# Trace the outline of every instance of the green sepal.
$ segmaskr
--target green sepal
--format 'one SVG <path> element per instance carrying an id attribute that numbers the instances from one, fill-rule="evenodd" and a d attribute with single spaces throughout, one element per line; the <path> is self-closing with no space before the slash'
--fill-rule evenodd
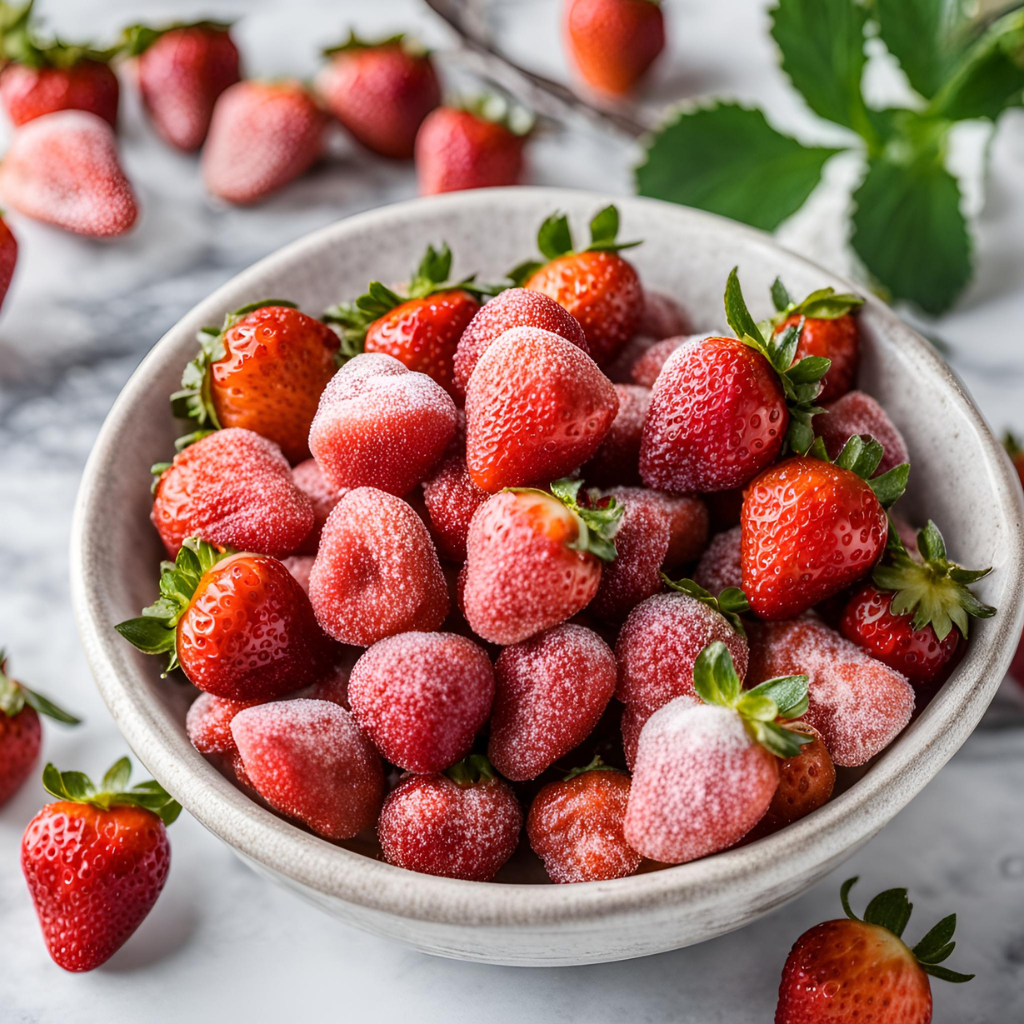
<path id="1" fill-rule="evenodd" d="M 811 319 L 833 320 L 845 315 L 863 305 L 864 298 L 852 293 L 836 293 L 834 288 L 827 287 L 813 291 L 800 302 L 794 301 L 778 276 L 771 287 L 771 294 L 776 313 L 772 320 L 773 327 L 795 315 Z"/>
<path id="2" fill-rule="evenodd" d="M 234 23 L 209 20 L 200 20 L 191 22 L 182 21 L 169 23 L 157 28 L 143 24 L 131 25 L 122 30 L 119 45 L 120 53 L 127 57 L 138 57 L 164 35 L 172 31 L 183 29 L 201 29 L 212 32 L 229 32 Z"/>
<path id="3" fill-rule="evenodd" d="M 746 637 L 745 629 L 741 615 L 751 609 L 743 589 L 734 587 L 726 588 L 716 597 L 691 579 L 683 579 L 675 582 L 665 574 L 661 573 L 662 582 L 672 590 L 683 593 L 695 598 L 710 608 L 720 613 L 739 635 Z"/>
<path id="4" fill-rule="evenodd" d="M 529 109 L 513 100 L 509 95 L 491 89 L 491 90 L 449 98 L 445 106 L 466 111 L 480 119 L 501 126 L 514 135 L 524 138 L 532 133 L 536 125 L 536 117 Z"/>
<path id="5" fill-rule="evenodd" d="M 447 769 L 444 774 L 461 787 L 467 787 L 488 782 L 498 777 L 494 767 L 486 756 L 478 753 L 474 753 Z"/>
<path id="6" fill-rule="evenodd" d="M 33 22 L 33 0 L 21 5 L 16 5 L 5 3 L 0 6 L 0 56 L 6 60 L 33 68 L 69 69 L 85 61 L 108 63 L 120 53 L 120 45 L 100 50 L 90 44 L 71 44 L 56 38 L 45 40 L 40 37 Z"/>
<path id="7" fill-rule="evenodd" d="M 839 467 L 850 471 L 868 483 L 882 507 L 888 509 L 904 494 L 909 479 L 910 463 L 903 463 L 878 476 L 873 476 L 884 455 L 882 444 L 869 435 L 853 435 L 847 441 L 843 449 L 834 461 L 830 459 L 821 437 L 816 437 L 804 455 L 834 464 Z"/>
<path id="8" fill-rule="evenodd" d="M 430 51 L 425 48 L 419 40 L 405 33 L 398 33 L 382 38 L 370 40 L 360 37 L 354 29 L 350 29 L 348 38 L 340 43 L 329 47 L 323 48 L 321 52 L 323 56 L 330 57 L 340 53 L 380 48 L 396 45 L 401 45 L 402 49 L 411 56 L 418 57 L 426 57 Z"/>
<path id="9" fill-rule="evenodd" d="M 1020 439 L 1011 431 L 1007 430 L 1003 437 L 1003 443 L 1005 448 L 1012 460 L 1024 454 L 1024 448 Z"/>
<path id="10" fill-rule="evenodd" d="M 583 507 L 578 504 L 578 494 L 583 481 L 564 478 L 550 483 L 550 492 L 577 518 L 578 538 L 568 546 L 572 549 L 591 554 L 606 562 L 612 562 L 617 556 L 614 539 L 620 527 L 626 507 L 614 498 L 605 498 L 606 504 L 595 507 Z"/>
<path id="11" fill-rule="evenodd" d="M 26 705 L 40 714 L 64 724 L 77 725 L 81 720 L 60 708 L 44 696 L 16 681 L 8 676 L 6 670 L 6 650 L 0 649 L 0 712 L 9 717 L 13 717 L 21 712 Z"/>
<path id="12" fill-rule="evenodd" d="M 51 763 L 46 764 L 42 776 L 43 789 L 59 800 L 91 805 L 104 811 L 117 806 L 137 806 L 156 813 L 166 825 L 172 824 L 180 814 L 181 807 L 154 779 L 128 788 L 132 767 L 129 758 L 123 757 L 105 773 L 100 789 L 96 787 L 88 776 L 80 772 L 61 772 Z"/>
<path id="13" fill-rule="evenodd" d="M 611 766 L 605 763 L 599 755 L 595 755 L 594 757 L 588 764 L 574 768 L 563 777 L 563 781 L 567 782 L 581 775 L 595 771 L 605 771 L 622 774 L 629 774 L 623 769 Z"/>

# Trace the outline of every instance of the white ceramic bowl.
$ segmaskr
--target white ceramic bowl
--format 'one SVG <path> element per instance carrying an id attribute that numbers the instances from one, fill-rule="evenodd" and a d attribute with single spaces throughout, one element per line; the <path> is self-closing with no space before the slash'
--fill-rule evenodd
<path id="1" fill-rule="evenodd" d="M 183 727 L 188 688 L 159 678 L 159 660 L 139 654 L 114 632 L 113 624 L 133 615 L 153 598 L 160 544 L 149 522 L 149 466 L 168 457 L 176 430 L 166 403 L 195 347 L 195 330 L 247 302 L 269 295 L 290 297 L 314 315 L 335 300 L 358 293 L 370 277 L 401 281 L 428 242 L 448 241 L 456 256 L 455 273 L 495 278 L 532 252 L 540 221 L 556 207 L 567 211 L 578 233 L 607 197 L 571 191 L 521 188 L 470 192 L 399 204 L 341 221 L 271 255 L 231 281 L 186 315 L 151 351 L 124 389 L 105 422 L 83 477 L 73 532 L 71 574 L 80 632 L 95 680 L 128 743 L 152 774 L 200 821 L 258 870 L 350 924 L 440 955 L 502 964 L 559 965 L 637 957 L 702 941 L 745 924 L 799 894 L 879 831 L 937 772 L 974 729 L 1004 673 L 1021 630 L 1024 551 L 1020 490 L 1005 456 L 964 389 L 927 343 L 871 297 L 860 316 L 865 348 L 861 383 L 881 401 L 907 438 L 914 466 L 904 507 L 911 518 L 930 516 L 942 526 L 953 556 L 970 566 L 995 565 L 993 574 L 977 586 L 981 598 L 1001 608 L 997 617 L 974 625 L 967 656 L 925 711 L 852 787 L 809 817 L 765 840 L 693 863 L 619 880 L 563 886 L 464 882 L 408 872 L 319 839 L 262 808 L 218 773 L 189 743 Z M 831 283 L 844 291 L 852 286 L 775 245 L 766 235 L 713 216 L 648 199 L 618 198 L 623 238 L 646 240 L 630 254 L 646 284 L 680 297 L 698 325 L 722 323 L 723 282 L 736 263 L 755 316 L 767 311 L 768 285 L 779 272 L 794 295 Z"/>

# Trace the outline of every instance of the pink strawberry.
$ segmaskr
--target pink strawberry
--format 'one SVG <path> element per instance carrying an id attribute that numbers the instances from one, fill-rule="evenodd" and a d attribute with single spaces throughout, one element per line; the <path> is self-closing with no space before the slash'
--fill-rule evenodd
<path id="1" fill-rule="evenodd" d="M 690 318 L 681 304 L 674 298 L 666 293 L 648 288 L 644 290 L 644 301 L 639 321 L 636 328 L 637 334 L 659 340 L 691 333 L 692 329 Z"/>
<path id="2" fill-rule="evenodd" d="M 293 467 L 292 472 L 293 483 L 310 499 L 314 518 L 313 527 L 298 550 L 302 554 L 315 555 L 324 525 L 331 511 L 347 490 L 332 487 L 325 479 L 319 465 L 314 459 L 310 458 Z"/>
<path id="3" fill-rule="evenodd" d="M 883 456 L 875 475 L 881 475 L 903 463 L 909 462 L 909 453 L 902 435 L 875 399 L 861 391 L 850 391 L 827 407 L 813 419 L 814 430 L 822 439 L 831 459 L 837 459 L 850 438 L 856 435 L 873 437 L 883 448 Z"/>
<path id="4" fill-rule="evenodd" d="M 309 579 L 315 559 L 313 554 L 307 555 L 294 555 L 281 559 L 282 563 L 307 595 L 309 591 Z"/>
<path id="5" fill-rule="evenodd" d="M 186 732 L 194 747 L 203 754 L 222 754 L 233 755 L 237 753 L 237 748 L 231 732 L 231 722 L 238 712 L 265 702 L 257 700 L 246 701 L 230 700 L 202 691 L 189 707 L 186 717 Z"/>
<path id="6" fill-rule="evenodd" d="M 701 587 L 713 593 L 718 593 L 728 588 L 742 588 L 742 576 L 741 527 L 737 526 L 729 530 L 715 535 L 701 559 L 694 573 L 694 579 Z"/>
<path id="7" fill-rule="evenodd" d="M 583 468 L 583 473 L 588 483 L 604 486 L 640 484 L 639 457 L 642 434 L 651 398 L 651 390 L 633 385 L 617 384 L 613 386 L 618 399 L 618 411 L 607 434 L 592 458 Z"/>
<path id="8" fill-rule="evenodd" d="M 630 373 L 630 379 L 636 385 L 653 388 L 666 362 L 676 350 L 688 344 L 707 340 L 719 335 L 700 334 L 678 335 L 664 338 L 647 348 L 633 364 Z"/>
<path id="9" fill-rule="evenodd" d="M 624 705 L 620 721 L 620 728 L 622 744 L 627 766 L 631 772 L 635 765 L 636 754 L 640 736 L 644 725 L 658 708 L 634 703 Z"/>

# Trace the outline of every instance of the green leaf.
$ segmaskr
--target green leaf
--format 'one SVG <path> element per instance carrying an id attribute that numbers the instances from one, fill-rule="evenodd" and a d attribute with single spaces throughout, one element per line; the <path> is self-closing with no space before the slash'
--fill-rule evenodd
<path id="1" fill-rule="evenodd" d="M 966 983 L 974 978 L 975 974 L 963 974 L 932 963 L 925 963 L 920 966 L 927 974 L 938 979 L 957 984 Z"/>
<path id="2" fill-rule="evenodd" d="M 849 901 L 849 894 L 852 888 L 860 880 L 857 875 L 846 880 L 842 885 L 840 891 L 840 899 L 845 914 L 850 920 L 859 921 L 860 919 L 852 910 Z"/>
<path id="3" fill-rule="evenodd" d="M 808 147 L 770 127 L 761 111 L 732 104 L 720 104 L 688 112 L 680 112 L 649 139 L 645 161 L 636 170 L 637 191 L 642 195 L 663 199 L 716 213 L 770 231 L 798 210 L 819 183 L 824 162 L 842 150 L 823 147 Z"/>
<path id="4" fill-rule="evenodd" d="M 576 518 L 579 534 L 576 540 L 569 544 L 570 548 L 592 554 L 607 563 L 618 557 L 614 539 L 620 527 L 626 507 L 614 498 L 609 498 L 596 507 L 582 506 L 578 503 L 578 494 L 583 481 L 565 478 L 551 483 L 550 493 L 563 503 Z"/>
<path id="5" fill-rule="evenodd" d="M 734 666 L 731 655 L 726 645 L 720 641 L 715 641 L 705 647 L 697 657 L 693 672 L 694 690 L 705 703 L 730 708 L 735 706 L 741 695 L 741 683 Z"/>
<path id="6" fill-rule="evenodd" d="M 444 773 L 461 787 L 473 786 L 479 783 L 485 783 L 497 777 L 497 773 L 488 758 L 482 754 L 470 754 L 466 758 L 447 769 Z"/>
<path id="7" fill-rule="evenodd" d="M 554 213 L 544 220 L 538 232 L 537 240 L 539 250 L 547 259 L 552 260 L 573 251 L 573 242 L 566 214 Z"/>
<path id="8" fill-rule="evenodd" d="M 806 711 L 808 702 L 808 675 L 792 675 L 770 679 L 746 692 L 744 699 L 753 695 L 767 698 L 773 702 L 776 708 L 776 713 L 770 717 L 797 718 Z"/>
<path id="9" fill-rule="evenodd" d="M 902 936 L 911 915 L 912 907 L 907 898 L 907 890 L 903 888 L 894 888 L 881 892 L 871 900 L 865 911 L 863 920 L 867 923 L 884 927 L 898 937 Z"/>
<path id="10" fill-rule="evenodd" d="M 884 455 L 884 450 L 881 444 L 872 437 L 854 434 L 849 438 L 835 461 L 836 466 L 850 471 L 862 479 L 869 480 L 877 469 Z"/>
<path id="11" fill-rule="evenodd" d="M 65 711 L 41 694 L 22 685 L 18 684 L 20 690 L 25 703 L 32 707 L 37 713 L 67 725 L 80 725 L 81 719 Z"/>
<path id="12" fill-rule="evenodd" d="M 123 790 L 128 786 L 132 770 L 131 760 L 127 757 L 123 757 L 112 765 L 105 774 L 101 783 L 103 791 L 118 792 Z"/>
<path id="13" fill-rule="evenodd" d="M 143 653 L 150 654 L 166 653 L 175 649 L 175 630 L 167 625 L 165 621 L 154 616 L 145 615 L 117 623 L 114 628 L 117 632 Z"/>
<path id="14" fill-rule="evenodd" d="M 912 951 L 919 960 L 925 962 L 941 962 L 937 957 L 944 959 L 949 955 L 946 951 L 955 932 L 957 918 L 955 914 L 951 914 L 941 920 L 914 946 Z"/>
<path id="15" fill-rule="evenodd" d="M 776 277 L 771 287 L 771 293 L 773 304 L 776 310 L 781 313 L 794 303 L 792 298 L 779 277 Z"/>
<path id="16" fill-rule="evenodd" d="M 890 52 L 898 61 L 914 89 L 924 97 L 931 98 L 947 79 L 962 47 L 962 39 L 967 19 L 966 11 L 971 5 L 965 0 L 875 0 L 876 17 L 880 36 Z"/>
<path id="17" fill-rule="evenodd" d="M 757 743 L 779 758 L 786 759 L 799 755 L 803 746 L 813 741 L 813 737 L 787 729 L 783 726 L 771 721 L 756 721 L 744 720 L 748 731 Z"/>
<path id="18" fill-rule="evenodd" d="M 750 609 L 745 593 L 739 588 L 733 587 L 724 589 L 717 598 L 690 578 L 674 581 L 664 573 L 660 574 L 664 584 L 674 591 L 687 594 L 721 614 L 739 635 L 747 637 L 741 616 Z"/>
<path id="19" fill-rule="evenodd" d="M 888 509 L 902 496 L 906 489 L 911 468 L 909 463 L 903 463 L 881 475 L 873 478 L 868 482 L 883 508 Z"/>
<path id="20" fill-rule="evenodd" d="M 738 339 L 750 338 L 763 349 L 766 343 L 757 324 L 750 313 L 744 298 L 738 276 L 738 267 L 733 267 L 728 277 L 724 297 L 725 313 L 728 324 Z"/>
<path id="21" fill-rule="evenodd" d="M 613 205 L 609 205 L 597 213 L 590 222 L 591 242 L 592 247 L 600 247 L 607 243 L 614 244 L 619 228 L 619 216 L 617 208 Z"/>

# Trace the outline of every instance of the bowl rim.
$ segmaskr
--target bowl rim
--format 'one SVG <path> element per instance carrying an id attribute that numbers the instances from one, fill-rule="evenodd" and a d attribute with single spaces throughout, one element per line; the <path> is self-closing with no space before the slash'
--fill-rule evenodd
<path id="1" fill-rule="evenodd" d="M 627 221 L 629 210 L 656 207 L 667 223 L 702 225 L 740 250 L 761 247 L 791 265 L 795 260 L 846 290 L 864 290 L 781 246 L 765 233 L 715 215 L 651 199 L 567 189 L 519 187 L 479 190 L 403 201 L 344 218 L 284 246 L 229 280 L 182 317 L 151 349 L 122 389 L 104 422 L 85 467 L 74 510 L 70 554 L 72 602 L 90 670 L 126 741 L 148 770 L 196 819 L 250 861 L 327 896 L 389 915 L 437 924 L 534 928 L 635 913 L 645 908 L 704 905 L 770 867 L 776 891 L 840 861 L 881 828 L 927 784 L 973 730 L 1002 680 L 1021 632 L 1024 603 L 1007 606 L 975 636 L 965 658 L 922 713 L 853 786 L 808 817 L 763 840 L 689 863 L 613 881 L 557 885 L 471 882 L 414 873 L 329 843 L 276 816 L 238 789 L 192 747 L 160 706 L 134 683 L 123 642 L 98 616 L 99 580 L 88 572 L 90 537 L 108 512 L 96 480 L 102 466 L 115 458 L 120 436 L 130 428 L 129 406 L 147 388 L 150 372 L 182 334 L 231 308 L 231 295 L 276 265 L 335 243 L 353 230 L 381 228 L 426 208 L 485 212 L 495 204 L 531 207 L 540 202 L 552 209 L 617 204 Z M 949 392 L 978 435 L 997 501 L 1015 527 L 1000 573 L 1004 595 L 1024 590 L 1024 502 L 1010 462 L 960 381 L 929 344 L 870 293 L 864 305 L 893 344 L 908 346 Z"/>

